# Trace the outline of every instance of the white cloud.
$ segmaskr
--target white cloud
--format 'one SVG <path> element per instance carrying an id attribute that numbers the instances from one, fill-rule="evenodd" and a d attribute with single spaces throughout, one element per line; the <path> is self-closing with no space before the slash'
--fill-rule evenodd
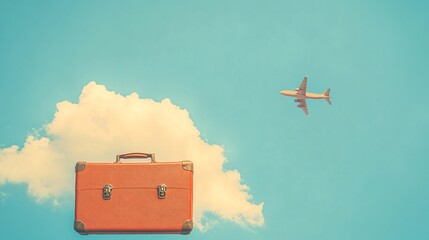
<path id="1" fill-rule="evenodd" d="M 221 146 L 208 143 L 201 138 L 200 133 L 191 120 L 187 111 L 173 104 L 167 98 L 158 103 L 150 99 L 140 99 L 136 93 L 124 96 L 108 90 L 102 85 L 91 82 L 83 88 L 78 104 L 64 101 L 57 104 L 57 111 L 52 122 L 45 126 L 46 137 L 39 137 L 35 134 L 29 136 L 22 150 L 15 146 L 0 149 L 0 183 L 26 183 L 30 194 L 39 202 L 49 200 L 56 202 L 64 196 L 74 192 L 74 166 L 77 161 L 104 162 L 113 162 L 115 154 L 140 151 L 156 153 L 158 161 L 176 161 L 190 158 L 194 163 L 194 220 L 197 228 L 204 231 L 217 221 L 203 215 L 210 212 L 222 219 L 235 222 L 243 226 L 261 226 L 265 223 L 262 211 L 263 203 L 255 204 L 250 201 L 252 197 L 248 192 L 249 188 L 241 183 L 240 173 L 236 170 L 224 170 L 223 165 L 226 160 Z"/>

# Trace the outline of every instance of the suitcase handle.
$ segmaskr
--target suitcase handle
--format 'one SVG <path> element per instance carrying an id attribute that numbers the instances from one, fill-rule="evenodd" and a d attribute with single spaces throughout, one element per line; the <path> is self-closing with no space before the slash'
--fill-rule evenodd
<path id="1" fill-rule="evenodd" d="M 154 163 L 155 161 L 155 154 L 143 153 L 126 153 L 128 154 L 124 154 L 116 155 L 116 163 L 120 163 L 120 159 L 138 158 L 151 158 L 151 162 Z"/>

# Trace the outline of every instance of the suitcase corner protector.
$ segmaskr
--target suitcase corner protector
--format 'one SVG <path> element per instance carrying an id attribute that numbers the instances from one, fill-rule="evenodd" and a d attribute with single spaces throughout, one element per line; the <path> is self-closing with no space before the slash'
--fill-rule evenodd
<path id="1" fill-rule="evenodd" d="M 75 172 L 77 173 L 81 171 L 85 170 L 86 166 L 86 162 L 83 162 L 81 161 L 76 163 Z"/>
<path id="2" fill-rule="evenodd" d="M 82 235 L 86 235 L 88 234 L 85 229 L 85 224 L 81 221 L 74 221 L 74 227 L 75 231 Z"/>
<path id="3" fill-rule="evenodd" d="M 185 220 L 182 226 L 181 233 L 182 235 L 186 235 L 188 234 L 192 231 L 193 227 L 193 221 L 189 219 L 190 220 Z"/>
<path id="4" fill-rule="evenodd" d="M 192 171 L 193 173 L 193 162 L 189 161 L 181 161 L 182 167 L 183 169 L 187 171 Z"/>

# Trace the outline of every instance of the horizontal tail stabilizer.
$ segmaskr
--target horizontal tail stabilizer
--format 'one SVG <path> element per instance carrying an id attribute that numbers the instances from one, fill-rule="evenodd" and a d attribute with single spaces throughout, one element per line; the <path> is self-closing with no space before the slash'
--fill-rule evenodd
<path id="1" fill-rule="evenodd" d="M 329 98 L 325 98 L 325 99 L 328 103 L 329 105 L 333 105 L 332 104 Z"/>

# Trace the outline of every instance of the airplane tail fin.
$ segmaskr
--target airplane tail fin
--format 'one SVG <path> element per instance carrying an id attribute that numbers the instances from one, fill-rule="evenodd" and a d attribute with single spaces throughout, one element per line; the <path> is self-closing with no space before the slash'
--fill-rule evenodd
<path id="1" fill-rule="evenodd" d="M 331 96 L 329 95 L 330 93 L 330 89 L 328 89 L 322 94 L 325 96 L 329 96 L 327 97 Z M 332 104 L 329 98 L 326 98 L 325 99 L 328 103 L 329 105 L 333 105 Z"/>
<path id="2" fill-rule="evenodd" d="M 330 89 L 327 89 L 323 94 L 323 95 L 328 96 L 329 96 L 330 92 Z"/>

